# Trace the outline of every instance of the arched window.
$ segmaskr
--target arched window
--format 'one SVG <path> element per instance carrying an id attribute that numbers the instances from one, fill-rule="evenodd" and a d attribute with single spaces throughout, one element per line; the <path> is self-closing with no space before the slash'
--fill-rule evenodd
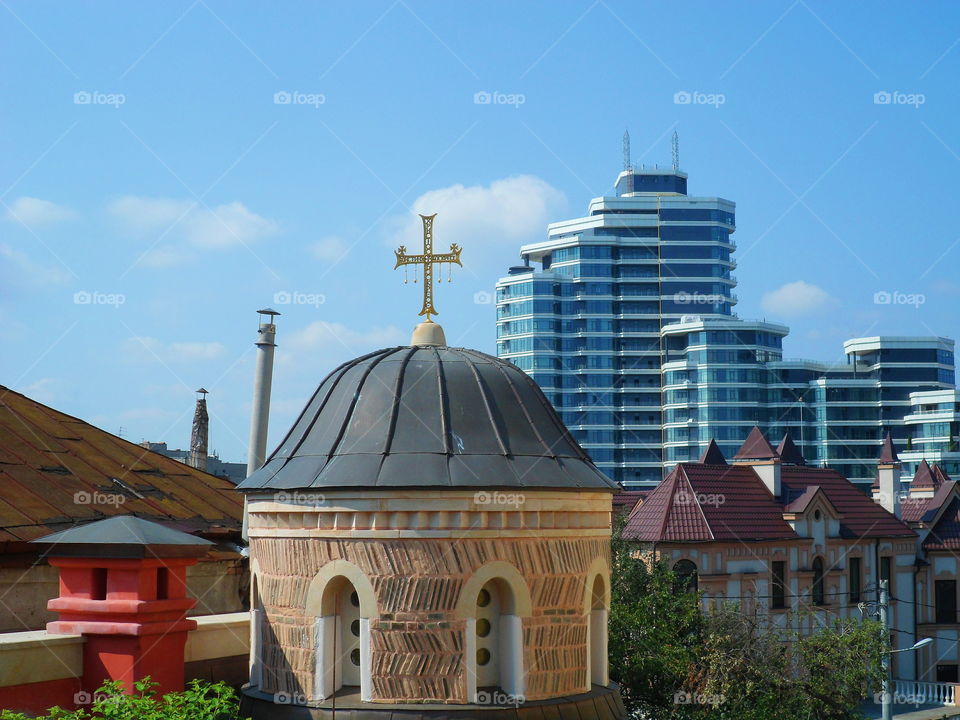
<path id="1" fill-rule="evenodd" d="M 673 567 L 673 571 L 675 578 L 674 590 L 676 593 L 691 592 L 697 592 L 698 588 L 698 583 L 697 566 L 690 560 L 684 559 L 677 562 Z"/>
<path id="2" fill-rule="evenodd" d="M 324 656 L 323 671 L 326 676 L 324 698 L 345 687 L 359 687 L 361 680 L 361 625 L 359 596 L 353 584 L 343 576 L 334 578 L 327 586 L 323 599 L 324 616 L 319 619 L 318 654 L 322 649 Z"/>
<path id="3" fill-rule="evenodd" d="M 824 578 L 824 564 L 821 557 L 816 557 L 813 561 L 813 575 L 812 600 L 815 605 L 821 605 L 825 604 Z"/>
<path id="4" fill-rule="evenodd" d="M 608 663 L 606 585 L 602 576 L 598 574 L 594 577 L 590 592 L 590 603 L 588 619 L 588 648 L 589 655 L 587 691 L 593 683 L 605 687 L 608 683 Z"/>
<path id="5" fill-rule="evenodd" d="M 515 600 L 510 584 L 500 579 L 492 579 L 483 585 L 476 596 L 475 605 L 475 618 L 472 623 L 468 623 L 468 630 L 472 629 L 474 637 L 473 663 L 475 667 L 476 689 L 486 691 L 499 690 L 506 694 L 519 695 L 523 694 L 522 671 L 522 620 L 516 613 Z"/>
<path id="6" fill-rule="evenodd" d="M 313 699 L 324 701 L 343 688 L 358 688 L 361 701 L 372 701 L 371 649 L 369 619 L 377 616 L 377 600 L 369 579 L 357 566 L 341 559 L 327 564 L 313 580 L 307 592 L 306 613 L 315 617 L 314 636 L 315 657 Z"/>

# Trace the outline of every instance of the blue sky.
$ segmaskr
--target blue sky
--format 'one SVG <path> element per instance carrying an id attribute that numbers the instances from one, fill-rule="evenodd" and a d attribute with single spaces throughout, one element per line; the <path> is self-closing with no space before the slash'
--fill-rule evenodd
<path id="1" fill-rule="evenodd" d="M 211 444 L 228 460 L 245 459 L 257 308 L 274 304 L 280 311 L 271 449 L 321 378 L 339 361 L 379 347 L 406 342 L 420 306 L 419 289 L 392 269 L 392 247 L 418 243 L 418 212 L 436 212 L 437 249 L 461 243 L 466 267 L 438 289 L 437 306 L 450 343 L 494 350 L 494 309 L 481 301 L 523 244 L 545 237 L 545 223 L 582 214 L 590 198 L 608 192 L 621 164 L 620 135 L 629 126 L 635 162 L 670 162 L 670 133 L 677 128 L 691 194 L 718 195 L 737 202 L 740 316 L 789 323 L 786 356 L 838 359 L 844 338 L 867 334 L 960 335 L 954 310 L 959 296 L 956 200 L 960 152 L 956 79 L 960 65 L 960 9 L 955 3 L 706 2 L 461 2 L 267 3 L 191 1 L 67 3 L 7 1 L 0 9 L 3 106 L 0 110 L 0 314 L 5 328 L 0 383 L 124 436 L 187 445 L 194 387 L 210 389 Z M 493 103 L 477 104 L 477 93 L 498 93 Z"/>

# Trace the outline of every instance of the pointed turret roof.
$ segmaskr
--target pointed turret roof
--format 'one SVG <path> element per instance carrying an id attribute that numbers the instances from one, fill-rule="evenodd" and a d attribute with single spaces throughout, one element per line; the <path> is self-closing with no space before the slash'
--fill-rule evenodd
<path id="1" fill-rule="evenodd" d="M 777 453 L 770 444 L 758 426 L 754 426 L 747 438 L 743 444 L 734 456 L 734 460 L 742 459 L 747 460 L 761 460 L 774 459 L 778 457 Z"/>
<path id="2" fill-rule="evenodd" d="M 939 464 L 934 464 L 931 469 L 935 484 L 938 487 L 944 483 L 952 481 L 950 477 Z"/>
<path id="3" fill-rule="evenodd" d="M 727 465 L 726 460 L 714 439 L 711 439 L 706 449 L 705 449 L 698 462 L 703 464 L 712 465 Z"/>
<path id="4" fill-rule="evenodd" d="M 777 449 L 779 455 L 782 463 L 793 465 L 805 465 L 806 461 L 801 452 L 794 442 L 789 432 L 786 432 Z"/>
<path id="5" fill-rule="evenodd" d="M 912 481 L 909 487 L 920 489 L 920 488 L 935 489 L 941 484 L 936 481 L 930 467 L 924 458 L 919 465 Z"/>
<path id="6" fill-rule="evenodd" d="M 880 464 L 890 464 L 899 462 L 898 456 L 894 447 L 891 433 L 888 431 L 885 436 L 879 461 Z"/>

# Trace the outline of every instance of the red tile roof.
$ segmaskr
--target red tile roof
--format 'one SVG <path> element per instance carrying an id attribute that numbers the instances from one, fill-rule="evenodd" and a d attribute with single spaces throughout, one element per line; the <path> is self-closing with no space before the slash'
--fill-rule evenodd
<path id="1" fill-rule="evenodd" d="M 922 543 L 924 550 L 960 550 L 960 498 L 953 496 L 943 513 Z"/>
<path id="2" fill-rule="evenodd" d="M 879 461 L 882 464 L 887 464 L 899 462 L 898 456 L 893 445 L 892 434 L 888 431 L 885 436 Z"/>
<path id="3" fill-rule="evenodd" d="M 703 464 L 716 465 L 727 465 L 726 460 L 714 439 L 711 439 L 706 449 L 705 449 L 698 462 Z"/>
<path id="4" fill-rule="evenodd" d="M 628 515 L 634 510 L 637 505 L 643 501 L 650 491 L 646 490 L 634 490 L 630 491 L 622 491 L 613 495 L 613 510 L 616 515 Z"/>
<path id="5" fill-rule="evenodd" d="M 788 432 L 784 436 L 777 449 L 777 453 L 780 457 L 782 463 L 796 465 L 806 465 L 805 459 Z"/>
<path id="6" fill-rule="evenodd" d="M 742 465 L 724 466 L 695 463 L 683 463 L 678 466 L 633 514 L 624 531 L 625 538 L 649 541 L 700 542 L 712 540 L 725 541 L 750 541 L 797 537 L 782 516 L 782 509 L 750 466 Z"/>
<path id="7" fill-rule="evenodd" d="M 802 512 L 817 493 L 822 493 L 840 516 L 840 535 L 849 538 L 902 537 L 916 535 L 908 526 L 883 509 L 835 470 L 790 465 L 781 467 L 782 496 L 775 499 L 750 465 L 719 466 L 696 463 L 681 463 L 648 497 L 633 513 L 624 530 L 625 538 L 654 542 L 757 541 L 797 538 L 796 534 L 783 517 L 783 512 Z"/>
<path id="8" fill-rule="evenodd" d="M 734 456 L 734 460 L 741 459 L 750 459 L 754 460 L 771 459 L 778 457 L 777 453 L 770 444 L 758 426 L 754 426 L 743 444 Z"/>
<path id="9" fill-rule="evenodd" d="M 938 487 L 945 482 L 950 482 L 951 480 L 950 476 L 945 472 L 939 464 L 933 464 L 932 470 L 935 486 Z"/>
<path id="10" fill-rule="evenodd" d="M 15 392 L 0 386 L 0 552 L 4 552 L 4 542 L 17 544 L 79 524 L 118 515 L 133 515 L 181 530 L 219 538 L 239 533 L 244 505 L 232 483 L 129 442 Z"/>
<path id="11" fill-rule="evenodd" d="M 781 475 L 784 498 L 798 497 L 807 488 L 814 485 L 819 486 L 842 516 L 840 523 L 841 536 L 850 538 L 911 536 L 915 534 L 908 526 L 888 512 L 835 470 L 824 468 L 789 466 L 782 466 Z"/>
<path id="12" fill-rule="evenodd" d="M 911 494 L 901 500 L 901 516 L 904 521 L 910 523 L 931 522 L 938 511 L 947 501 L 956 485 L 954 481 L 948 480 L 940 485 L 932 497 L 916 497 Z"/>
<path id="13" fill-rule="evenodd" d="M 935 489 L 938 485 L 934 478 L 933 474 L 925 458 L 920 463 L 910 485 L 911 488 L 918 488 Z"/>

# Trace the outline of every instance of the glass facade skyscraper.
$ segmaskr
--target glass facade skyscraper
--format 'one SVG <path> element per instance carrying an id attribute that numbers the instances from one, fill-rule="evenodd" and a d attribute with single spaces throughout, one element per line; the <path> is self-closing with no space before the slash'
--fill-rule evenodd
<path id="1" fill-rule="evenodd" d="M 531 374 L 547 394 L 573 433 L 601 469 L 614 479 L 631 485 L 659 482 L 662 472 L 661 356 L 660 333 L 662 326 L 692 313 L 730 318 L 736 298 L 733 294 L 735 204 L 719 197 L 688 197 L 686 173 L 655 168 L 623 171 L 616 180 L 616 196 L 593 199 L 584 218 L 550 224 L 546 241 L 522 247 L 523 266 L 514 267 L 497 285 L 497 352 Z"/>
<path id="2" fill-rule="evenodd" d="M 883 435 L 888 428 L 900 442 L 908 436 L 903 418 L 911 412 L 910 393 L 954 388 L 953 340 L 934 337 L 879 337 L 851 339 L 843 345 L 848 361 L 834 365 L 810 360 L 784 360 L 782 347 L 789 328 L 773 323 L 741 320 L 733 312 L 735 203 L 721 198 L 687 196 L 687 175 L 676 169 L 625 170 L 617 177 L 615 196 L 592 199 L 585 217 L 549 224 L 546 240 L 521 247 L 522 265 L 514 266 L 497 284 L 497 354 L 521 367 L 538 382 L 573 434 L 604 472 L 627 487 L 652 487 L 677 463 L 697 459 L 712 438 L 729 458 L 756 424 L 772 439 L 789 432 L 809 463 L 836 468 L 853 481 L 870 485 Z"/>

